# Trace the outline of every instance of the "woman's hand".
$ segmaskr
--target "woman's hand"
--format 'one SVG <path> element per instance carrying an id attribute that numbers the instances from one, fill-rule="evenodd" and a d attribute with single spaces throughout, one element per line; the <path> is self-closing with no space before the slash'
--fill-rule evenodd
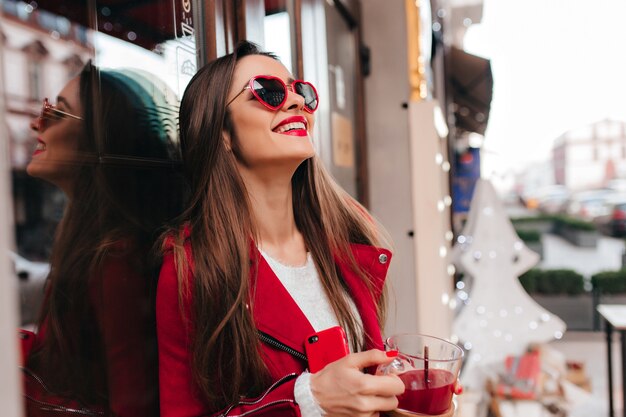
<path id="1" fill-rule="evenodd" d="M 402 394 L 405 388 L 400 378 L 394 375 L 375 375 L 364 374 L 361 369 L 391 362 L 394 358 L 379 350 L 369 350 L 369 351 L 351 354 L 328 365 L 320 371 L 311 375 L 310 385 L 313 395 L 328 417 L 345 416 L 366 417 L 377 416 L 379 411 L 385 411 L 394 410 L 398 404 L 396 396 Z"/>

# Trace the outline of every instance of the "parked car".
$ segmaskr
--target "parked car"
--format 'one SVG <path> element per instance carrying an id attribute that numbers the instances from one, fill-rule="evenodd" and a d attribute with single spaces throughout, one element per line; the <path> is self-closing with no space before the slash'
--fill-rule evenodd
<path id="1" fill-rule="evenodd" d="M 592 221 L 596 218 L 608 214 L 607 201 L 613 196 L 619 194 L 615 191 L 610 189 L 597 189 L 593 190 L 584 191 L 573 194 L 566 206 L 566 214 L 583 220 Z"/>
<path id="2" fill-rule="evenodd" d="M 538 200 L 538 210 L 543 213 L 550 214 L 555 214 L 563 212 L 569 200 L 569 194 L 557 194 L 555 195 L 550 195 L 542 198 Z"/>
<path id="3" fill-rule="evenodd" d="M 551 185 L 549 186 L 545 186 L 524 194 L 522 198 L 525 203 L 527 208 L 532 209 L 538 209 L 543 212 L 554 213 L 562 208 L 570 196 L 570 193 L 566 187 L 562 185 Z"/>
<path id="4" fill-rule="evenodd" d="M 15 275 L 18 280 L 19 293 L 20 323 L 22 327 L 31 327 L 36 323 L 41 305 L 44 299 L 45 283 L 50 270 L 50 264 L 43 262 L 32 262 L 13 252 L 10 252 L 10 257 L 14 266 Z"/>
<path id="5" fill-rule="evenodd" d="M 619 194 L 608 199 L 605 205 L 605 213 L 602 215 L 597 217 L 594 221 L 598 227 L 599 230 L 611 236 L 620 237 L 626 236 L 626 195 L 622 194 Z"/>

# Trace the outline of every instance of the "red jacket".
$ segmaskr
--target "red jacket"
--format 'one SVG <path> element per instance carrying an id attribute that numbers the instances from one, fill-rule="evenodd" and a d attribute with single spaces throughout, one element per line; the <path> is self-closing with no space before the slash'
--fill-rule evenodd
<path id="1" fill-rule="evenodd" d="M 191 359 L 189 347 L 191 323 L 182 319 L 179 302 L 177 277 L 172 251 L 165 254 L 157 291 L 157 329 L 159 353 L 160 408 L 162 417 L 195 417 L 216 415 L 225 416 L 300 416 L 299 408 L 294 399 L 294 386 L 297 376 L 306 369 L 307 362 L 262 342 L 263 355 L 274 383 L 258 398 L 244 399 L 225 410 L 214 410 L 202 399 L 194 385 L 191 368 Z M 297 351 L 303 353 L 305 338 L 315 332 L 302 312 L 261 255 L 257 274 L 251 270 L 251 277 L 257 277 L 253 316 L 258 329 Z M 337 264 L 358 310 L 369 342 L 365 349 L 384 349 L 376 313 L 376 304 L 365 284 L 350 269 L 345 263 L 338 260 Z M 352 250 L 357 262 L 373 279 L 375 298 L 380 296 L 392 254 L 385 249 L 353 244 Z M 191 316 L 191 297 L 187 296 L 183 307 L 187 317 Z M 189 239 L 185 245 L 188 261 L 192 264 Z"/>
<path id="2" fill-rule="evenodd" d="M 91 310 L 91 320 L 99 335 L 102 362 L 93 363 L 92 373 L 96 385 L 100 388 L 105 386 L 108 393 L 108 404 L 104 406 L 86 405 L 95 415 L 126 417 L 152 417 L 158 415 L 157 360 L 155 346 L 154 314 L 150 306 L 149 276 L 139 272 L 135 266 L 136 256 L 146 256 L 143 252 L 110 251 L 99 273 L 90 281 L 88 294 Z M 57 395 L 49 395 L 46 388 L 38 382 L 38 377 L 45 376 L 41 369 L 34 368 L 23 374 L 26 415 L 32 417 L 54 415 L 59 416 L 82 415 L 75 410 L 81 410 L 88 416 L 85 407 L 73 399 Z M 22 330 L 21 338 L 23 358 L 27 358 L 32 349 L 37 349 L 46 336 L 46 321 L 37 335 Z"/>

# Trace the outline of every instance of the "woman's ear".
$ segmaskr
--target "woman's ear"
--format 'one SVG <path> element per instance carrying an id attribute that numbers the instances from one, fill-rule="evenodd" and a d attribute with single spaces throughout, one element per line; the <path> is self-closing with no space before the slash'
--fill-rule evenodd
<path id="1" fill-rule="evenodd" d="M 222 137 L 225 148 L 228 152 L 232 151 L 232 144 L 231 135 L 225 128 L 222 132 Z"/>

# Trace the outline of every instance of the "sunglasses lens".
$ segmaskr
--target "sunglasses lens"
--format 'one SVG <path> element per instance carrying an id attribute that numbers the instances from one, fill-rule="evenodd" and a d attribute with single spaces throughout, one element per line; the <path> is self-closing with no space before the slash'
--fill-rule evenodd
<path id="1" fill-rule="evenodd" d="M 305 106 L 308 110 L 312 112 L 316 110 L 318 106 L 318 97 L 315 88 L 310 83 L 306 82 L 298 82 L 294 84 L 294 88 L 296 93 L 304 97 L 304 102 Z"/>
<path id="2" fill-rule="evenodd" d="M 279 108 L 283 103 L 285 99 L 285 87 L 279 80 L 258 77 L 254 80 L 253 87 L 256 97 L 275 110 Z"/>
<path id="3" fill-rule="evenodd" d="M 40 113 L 38 120 L 38 129 L 41 130 L 45 129 L 47 124 L 46 125 L 46 121 L 49 105 L 47 99 L 44 99 Z"/>

